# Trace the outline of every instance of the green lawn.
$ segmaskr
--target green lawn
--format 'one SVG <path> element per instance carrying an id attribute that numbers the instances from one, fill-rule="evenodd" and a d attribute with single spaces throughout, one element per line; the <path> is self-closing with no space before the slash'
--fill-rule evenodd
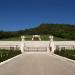
<path id="1" fill-rule="evenodd" d="M 21 37 L 11 37 L 13 38 L 3 39 L 1 41 L 3 40 L 4 41 L 20 41 L 21 39 Z M 42 42 L 43 41 L 48 41 L 49 39 L 49 35 L 41 35 Z M 63 38 L 58 37 L 54 37 L 54 40 L 57 41 L 63 41 L 68 40 Z M 25 37 L 25 40 L 28 41 L 32 40 L 32 36 L 34 35 L 25 35 L 26 39 Z"/>

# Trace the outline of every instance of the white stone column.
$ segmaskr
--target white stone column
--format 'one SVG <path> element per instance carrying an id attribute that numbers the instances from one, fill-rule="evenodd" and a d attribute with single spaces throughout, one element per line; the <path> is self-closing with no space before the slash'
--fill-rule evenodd
<path id="1" fill-rule="evenodd" d="M 24 41 L 25 37 L 26 36 L 21 36 L 21 48 L 20 46 L 22 54 L 24 51 L 24 43 L 25 39 Z"/>
<path id="2" fill-rule="evenodd" d="M 50 52 L 53 53 L 54 53 L 55 47 L 53 39 L 53 36 L 49 36 L 50 40 L 49 47 Z"/>
<path id="3" fill-rule="evenodd" d="M 40 42 L 41 40 L 40 35 L 39 37 Z"/>
<path id="4" fill-rule="evenodd" d="M 32 40 L 33 42 L 34 36 L 33 34 Z"/>
<path id="5" fill-rule="evenodd" d="M 47 53 L 50 53 L 49 47 L 47 47 Z"/>

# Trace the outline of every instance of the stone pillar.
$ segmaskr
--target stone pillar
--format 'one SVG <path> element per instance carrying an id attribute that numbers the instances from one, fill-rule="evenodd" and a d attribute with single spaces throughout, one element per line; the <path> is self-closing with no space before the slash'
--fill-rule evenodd
<path id="1" fill-rule="evenodd" d="M 53 53 L 54 53 L 55 48 L 53 38 L 53 36 L 49 36 L 50 40 L 49 47 L 50 52 Z"/>
<path id="2" fill-rule="evenodd" d="M 21 51 L 23 54 L 24 50 L 24 43 L 25 39 L 24 41 L 25 37 L 26 36 L 21 36 Z"/>
<path id="3" fill-rule="evenodd" d="M 33 42 L 33 37 L 32 40 Z"/>
<path id="4" fill-rule="evenodd" d="M 49 47 L 47 47 L 47 53 L 50 53 Z"/>
<path id="5" fill-rule="evenodd" d="M 39 37 L 40 42 L 41 40 L 40 35 Z"/>

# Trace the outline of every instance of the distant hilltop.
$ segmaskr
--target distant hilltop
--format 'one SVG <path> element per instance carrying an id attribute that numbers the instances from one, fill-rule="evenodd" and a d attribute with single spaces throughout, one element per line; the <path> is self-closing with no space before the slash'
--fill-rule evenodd
<path id="1" fill-rule="evenodd" d="M 36 35 L 34 34 L 38 35 L 36 34 L 43 35 L 52 35 L 58 37 L 65 38 L 73 40 L 75 40 L 75 25 L 65 24 L 41 24 L 37 27 L 28 29 L 16 31 L 11 31 L 13 32 L 7 31 L 9 32 L 4 31 L 0 31 L 0 39 L 8 38 L 13 37 L 17 37 L 23 35 Z"/>

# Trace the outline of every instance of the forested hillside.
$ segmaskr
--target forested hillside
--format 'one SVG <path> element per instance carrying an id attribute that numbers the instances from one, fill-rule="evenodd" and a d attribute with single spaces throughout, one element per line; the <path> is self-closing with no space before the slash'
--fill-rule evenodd
<path id="1" fill-rule="evenodd" d="M 13 37 L 17 37 L 23 35 L 31 35 L 35 34 L 44 35 L 49 34 L 47 35 L 52 35 L 58 37 L 65 38 L 73 40 L 75 40 L 75 25 L 63 24 L 40 24 L 38 27 L 29 29 L 22 30 L 11 32 L 0 31 L 0 39 L 8 38 Z"/>

